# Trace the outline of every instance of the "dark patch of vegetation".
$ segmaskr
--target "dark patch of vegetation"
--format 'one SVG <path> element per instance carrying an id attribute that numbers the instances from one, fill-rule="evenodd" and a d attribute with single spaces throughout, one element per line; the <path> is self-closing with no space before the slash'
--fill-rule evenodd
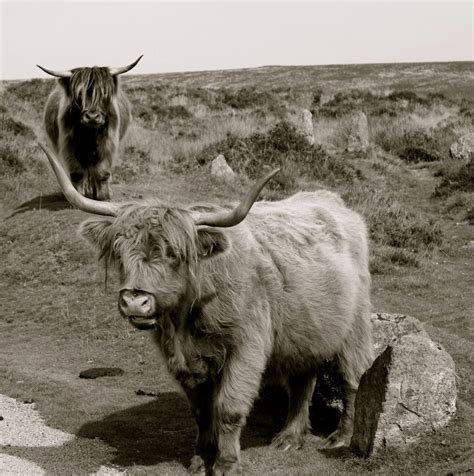
<path id="1" fill-rule="evenodd" d="M 424 98 L 413 91 L 405 90 L 401 90 L 393 92 L 388 96 L 370 91 L 362 90 L 350 90 L 336 93 L 333 99 L 322 105 L 318 105 L 317 101 L 313 100 L 312 108 L 313 113 L 323 117 L 338 118 L 356 111 L 362 111 L 371 116 L 380 116 L 385 115 L 393 117 L 403 113 L 414 111 L 415 106 L 428 106 L 433 103 L 438 102 L 450 102 L 441 94 L 429 94 Z"/>
<path id="2" fill-rule="evenodd" d="M 20 121 L 7 116 L 2 118 L 0 125 L 2 132 L 10 133 L 15 136 L 21 136 L 28 139 L 34 139 L 35 135 L 34 131 L 27 125 Z"/>
<path id="3" fill-rule="evenodd" d="M 10 174 L 17 175 L 25 171 L 26 169 L 24 162 L 19 155 L 19 151 L 15 148 L 8 144 L 0 144 L 0 156 L 1 160 L 0 165 L 0 172 L 3 174 Z"/>
<path id="4" fill-rule="evenodd" d="M 412 91 L 406 90 L 401 90 L 390 93 L 386 98 L 390 101 L 407 101 L 408 103 L 425 105 L 429 102 Z"/>
<path id="5" fill-rule="evenodd" d="M 177 106 L 171 105 L 166 105 L 162 103 L 158 103 L 151 106 L 151 107 L 141 104 L 136 105 L 134 108 L 134 115 L 143 121 L 145 126 L 149 128 L 154 128 L 159 123 L 165 121 L 189 119 L 193 117 L 192 113 L 187 110 L 184 106 L 178 105 Z"/>
<path id="6" fill-rule="evenodd" d="M 266 105 L 272 102 L 272 95 L 266 91 L 259 91 L 254 87 L 244 87 L 235 90 L 227 89 L 223 89 L 219 90 L 219 100 L 225 105 L 237 109 L 243 109 L 256 107 Z"/>
<path id="7" fill-rule="evenodd" d="M 317 145 L 311 146 L 292 124 L 283 121 L 276 124 L 272 129 L 265 133 L 258 133 L 246 138 L 242 138 L 229 134 L 226 139 L 207 147 L 189 161 L 189 158 L 181 158 L 181 162 L 185 161 L 190 165 L 204 166 L 218 155 L 223 154 L 231 167 L 237 172 L 246 175 L 250 178 L 260 176 L 265 166 L 274 167 L 281 167 L 282 171 L 278 178 L 268 186 L 286 191 L 293 191 L 298 177 L 304 177 L 308 179 L 322 182 L 328 185 L 334 185 L 340 183 L 352 183 L 358 176 L 358 171 L 350 162 L 339 156 L 330 156 L 323 147 Z"/>
<path id="8" fill-rule="evenodd" d="M 433 128 L 427 130 L 421 129 L 410 130 L 412 129 L 380 128 L 374 138 L 374 142 L 378 144 L 384 150 L 395 155 L 408 162 L 429 162 L 447 158 L 449 154 L 449 147 L 456 139 L 456 135 L 451 125 L 441 127 Z"/>
<path id="9" fill-rule="evenodd" d="M 445 164 L 439 169 L 436 175 L 442 177 L 440 184 L 435 188 L 434 196 L 439 197 L 446 197 L 450 195 L 454 192 L 462 191 L 471 193 L 474 192 L 474 160 L 472 159 L 467 163 L 459 165 L 458 163 Z"/>

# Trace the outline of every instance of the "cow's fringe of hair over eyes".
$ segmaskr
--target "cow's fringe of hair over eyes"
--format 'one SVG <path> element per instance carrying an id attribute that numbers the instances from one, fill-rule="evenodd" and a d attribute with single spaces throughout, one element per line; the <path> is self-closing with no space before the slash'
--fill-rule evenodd
<path id="1" fill-rule="evenodd" d="M 70 89 L 73 100 L 78 106 L 89 108 L 98 106 L 100 101 L 104 101 L 109 102 L 113 95 L 115 86 L 114 79 L 106 67 L 94 67 L 90 68 L 80 68 L 74 71 L 70 81 Z"/>
<path id="2" fill-rule="evenodd" d="M 196 269 L 198 260 L 197 229 L 188 211 L 175 208 L 160 206 L 150 203 L 150 206 L 127 204 L 123 206 L 119 215 L 109 226 L 101 231 L 97 241 L 100 245 L 100 254 L 99 259 L 103 262 L 106 274 L 105 279 L 105 287 L 107 283 L 107 271 L 109 266 L 126 267 L 124 270 L 126 275 L 140 274 L 144 272 L 144 266 L 148 267 L 152 266 L 156 270 L 160 269 L 162 260 L 172 257 L 186 263 L 191 282 L 195 285 Z M 118 262 L 123 257 L 127 257 L 126 262 Z M 153 258 L 157 258 L 156 263 Z"/>

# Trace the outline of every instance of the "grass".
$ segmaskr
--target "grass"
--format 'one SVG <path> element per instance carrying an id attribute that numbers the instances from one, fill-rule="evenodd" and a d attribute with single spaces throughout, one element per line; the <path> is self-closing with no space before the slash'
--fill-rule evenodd
<path id="1" fill-rule="evenodd" d="M 457 365 L 459 393 L 458 415 L 447 428 L 426 437 L 404 455 L 388 450 L 374 458 L 362 461 L 343 450 L 329 454 L 319 451 L 318 436 L 309 436 L 305 449 L 281 454 L 267 447 L 281 420 L 281 408 L 271 399 L 257 409 L 243 435 L 245 474 L 424 474 L 462 473 L 473 467 L 471 453 L 474 382 L 472 375 L 474 339 L 470 330 L 472 315 L 472 254 L 465 244 L 473 240 L 472 226 L 465 221 L 473 205 L 472 166 L 452 162 L 448 153 L 450 144 L 473 127 L 472 64 L 443 64 L 301 67 L 126 77 L 122 83 L 132 102 L 135 120 L 121 147 L 121 157 L 114 170 L 113 191 L 117 200 L 159 195 L 166 202 L 219 201 L 237 199 L 250 182 L 270 167 L 282 166 L 283 173 L 262 196 L 275 201 L 298 190 L 333 189 L 366 218 L 370 234 L 374 310 L 412 314 L 424 322 L 430 335 L 450 352 Z M 133 473 L 183 474 L 196 432 L 187 404 L 167 374 L 147 335 L 131 330 L 116 313 L 116 275 L 110 273 L 107 284 L 90 248 L 75 233 L 84 216 L 54 196 L 58 189 L 36 140 L 43 137 L 41 113 L 53 80 L 5 82 L 0 110 L 0 186 L 2 193 L 0 254 L 5 285 L 0 290 L 2 304 L 0 356 L 6 365 L 0 372 L 2 392 L 17 397 L 34 397 L 41 412 L 50 424 L 79 435 L 69 447 L 36 451 L 16 447 L 1 450 L 34 460 L 53 474 L 81 474 L 96 471 L 103 462 Z M 370 148 L 364 153 L 345 153 L 351 126 L 351 113 L 364 110 L 368 117 Z M 126 371 L 124 378 L 86 382 L 77 379 L 78 372 L 92 366 L 119 366 Z M 239 176 L 235 184 L 223 183 L 209 175 L 209 163 L 222 153 Z M 302 108 L 312 109 L 316 145 L 310 146 L 299 133 L 292 120 Z M 134 394 L 139 387 L 159 393 L 156 401 Z M 87 468 L 78 464 L 78 455 L 86 455 Z"/>

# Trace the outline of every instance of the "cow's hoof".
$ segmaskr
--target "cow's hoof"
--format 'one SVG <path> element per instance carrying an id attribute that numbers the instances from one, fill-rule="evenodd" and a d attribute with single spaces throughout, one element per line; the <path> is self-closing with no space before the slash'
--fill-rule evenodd
<path id="1" fill-rule="evenodd" d="M 276 435 L 272 441 L 271 445 L 272 447 L 286 451 L 290 449 L 302 449 L 304 442 L 304 435 L 300 433 L 294 433 L 282 431 L 282 432 Z"/>
<path id="2" fill-rule="evenodd" d="M 328 436 L 324 442 L 322 449 L 335 449 L 347 446 L 349 446 L 350 440 L 351 435 L 338 429 Z"/>
<path id="3" fill-rule="evenodd" d="M 204 460 L 198 455 L 194 455 L 191 460 L 191 462 L 188 468 L 188 473 L 195 476 L 205 476 L 206 472 L 206 466 Z"/>
<path id="4" fill-rule="evenodd" d="M 231 463 L 217 460 L 213 467 L 212 474 L 214 476 L 230 476 L 241 475 L 242 473 L 241 465 L 238 463 Z"/>

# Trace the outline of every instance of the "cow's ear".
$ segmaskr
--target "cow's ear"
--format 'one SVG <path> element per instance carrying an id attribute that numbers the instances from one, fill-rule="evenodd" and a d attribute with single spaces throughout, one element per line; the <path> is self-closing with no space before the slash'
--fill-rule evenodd
<path id="1" fill-rule="evenodd" d="M 206 258 L 210 258 L 229 250 L 231 245 L 230 241 L 225 233 L 218 229 L 208 228 L 204 228 L 202 229 L 198 229 L 197 236 L 197 249 L 199 257 Z"/>
<path id="2" fill-rule="evenodd" d="M 110 241 L 110 235 L 109 231 L 113 221 L 101 218 L 97 218 L 95 219 L 91 219 L 84 222 L 80 225 L 79 231 L 80 235 L 91 243 L 99 249 L 102 254 L 109 245 Z"/>

